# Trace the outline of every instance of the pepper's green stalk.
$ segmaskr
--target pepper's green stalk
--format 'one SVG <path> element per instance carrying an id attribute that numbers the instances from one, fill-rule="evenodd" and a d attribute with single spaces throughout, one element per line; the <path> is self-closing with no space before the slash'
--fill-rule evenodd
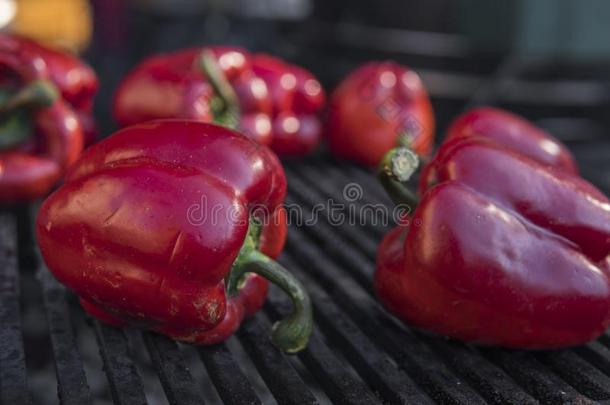
<path id="1" fill-rule="evenodd" d="M 9 98 L 0 103 L 0 115 L 6 115 L 11 113 L 18 109 L 27 108 L 32 108 L 47 107 L 53 104 L 59 95 L 57 88 L 49 81 L 40 79 L 31 82 Z"/>
<path id="2" fill-rule="evenodd" d="M 30 82 L 29 84 L 15 92 L 8 89 L 0 89 L 0 150 L 10 149 L 26 141 L 33 133 L 33 127 L 31 118 L 29 114 L 29 110 L 39 108 L 47 107 L 53 104 L 59 96 L 57 88 L 49 81 L 40 79 Z"/>
<path id="3" fill-rule="evenodd" d="M 406 147 L 398 147 L 391 150 L 385 154 L 380 163 L 378 169 L 378 177 L 385 190 L 395 204 L 408 204 L 413 210 L 418 203 L 420 199 L 403 183 L 409 180 L 418 167 L 419 163 L 419 159 L 415 153 Z"/>
<path id="4" fill-rule="evenodd" d="M 232 86 L 228 81 L 224 73 L 218 65 L 217 59 L 211 50 L 206 49 L 201 52 L 199 60 L 199 66 L 213 88 L 215 95 L 211 102 L 211 107 L 214 118 L 214 122 L 221 125 L 235 130 L 239 124 L 240 111 L 238 98 Z"/>
<path id="5" fill-rule="evenodd" d="M 238 294 L 246 273 L 255 273 L 267 279 L 281 288 L 291 299 L 294 307 L 292 314 L 274 324 L 272 331 L 272 340 L 275 345 L 287 353 L 295 353 L 303 350 L 306 346 L 313 328 L 313 315 L 311 301 L 302 283 L 291 274 L 288 270 L 272 259 L 260 252 L 257 248 L 258 238 L 260 234 L 260 226 L 252 219 L 245 242 L 226 279 L 227 295 L 232 296 Z"/>

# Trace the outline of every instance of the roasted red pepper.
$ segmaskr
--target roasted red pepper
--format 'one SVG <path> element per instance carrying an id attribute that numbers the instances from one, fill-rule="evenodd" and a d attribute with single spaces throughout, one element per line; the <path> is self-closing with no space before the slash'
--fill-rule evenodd
<path id="1" fill-rule="evenodd" d="M 409 227 L 396 228 L 386 236 L 379 249 L 375 286 L 380 299 L 389 310 L 412 325 L 465 341 L 516 348 L 556 348 L 581 344 L 599 336 L 610 324 L 610 201 L 593 186 L 569 171 L 542 163 L 486 137 L 473 136 L 447 140 L 429 164 L 435 168 L 424 172 L 430 177 L 422 181 L 422 197 L 416 207 Z M 389 153 L 381 164 L 380 177 L 397 200 L 409 199 L 400 181 L 408 177 L 414 166 L 405 158 L 410 152 L 398 149 Z"/>
<path id="2" fill-rule="evenodd" d="M 125 128 L 87 150 L 69 173 L 64 184 L 44 202 L 37 219 L 37 236 L 43 257 L 52 273 L 63 283 L 79 295 L 82 306 L 93 316 L 113 325 L 132 324 L 159 332 L 178 340 L 200 344 L 211 344 L 225 340 L 237 329 L 243 319 L 259 310 L 265 300 L 269 279 L 281 287 L 294 301 L 294 313 L 274 326 L 273 339 L 279 347 L 289 352 L 301 350 L 305 346 L 312 327 L 311 303 L 301 284 L 286 270 L 271 259 L 280 254 L 286 235 L 286 215 L 282 205 L 286 190 L 285 176 L 277 157 L 267 148 L 242 135 L 222 127 L 195 121 L 164 120 L 150 122 Z"/>
<path id="3" fill-rule="evenodd" d="M 309 72 L 267 55 L 251 54 L 241 48 L 211 47 L 185 50 L 152 57 L 139 64 L 122 82 L 116 94 L 114 104 L 114 115 L 118 123 L 123 126 L 158 118 L 185 118 L 217 123 L 231 127 L 235 127 L 264 145 L 269 145 L 280 155 L 301 155 L 311 152 L 319 142 L 321 127 L 317 114 L 324 104 L 324 93 L 319 83 Z"/>
<path id="4" fill-rule="evenodd" d="M 360 67 L 346 77 L 332 94 L 329 104 L 329 112 L 326 130 L 331 152 L 341 158 L 352 160 L 365 165 L 374 166 L 378 164 L 386 152 L 400 144 L 406 144 L 419 155 L 426 156 L 431 152 L 434 138 L 435 124 L 432 107 L 426 90 L 419 76 L 413 71 L 406 67 L 393 62 L 370 62 Z"/>
<path id="5" fill-rule="evenodd" d="M 90 119 L 91 99 L 97 84 L 95 77 L 89 68 L 73 57 L 44 47 L 24 38 L 0 34 L 0 204 L 11 204 L 35 199 L 47 193 L 60 179 L 67 167 L 75 161 L 82 150 L 84 133 L 94 122 Z"/>
<path id="6" fill-rule="evenodd" d="M 543 164 L 559 167 L 576 174 L 578 170 L 574 159 L 566 147 L 545 131 L 520 116 L 497 108 L 487 107 L 480 107 L 468 111 L 455 119 L 449 128 L 445 140 L 462 137 L 481 136 L 488 138 L 518 152 L 538 161 Z"/>

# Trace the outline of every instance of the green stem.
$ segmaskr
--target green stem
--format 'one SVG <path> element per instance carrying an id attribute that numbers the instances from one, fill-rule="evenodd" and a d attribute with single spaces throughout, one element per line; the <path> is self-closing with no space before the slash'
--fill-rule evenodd
<path id="1" fill-rule="evenodd" d="M 378 170 L 378 177 L 385 190 L 395 204 L 408 204 L 413 210 L 418 203 L 419 199 L 416 194 L 407 187 L 404 182 L 408 181 L 416 170 L 419 164 L 419 159 L 416 154 L 406 147 L 398 147 L 388 151 L 381 161 Z"/>
<path id="2" fill-rule="evenodd" d="M 281 288 L 290 298 L 293 304 L 293 312 L 288 316 L 273 325 L 272 340 L 276 346 L 288 353 L 295 353 L 305 348 L 311 334 L 313 326 L 313 318 L 311 301 L 302 283 L 281 265 L 258 250 L 257 246 L 260 235 L 260 224 L 253 218 L 250 222 L 249 230 L 243 245 L 225 281 L 227 293 L 230 297 L 239 294 L 239 289 L 247 273 L 255 273 L 267 279 Z"/>
<path id="3" fill-rule="evenodd" d="M 9 98 L 0 104 L 0 116 L 6 116 L 14 112 L 19 109 L 26 108 L 32 108 L 47 107 L 53 104 L 59 95 L 57 88 L 49 81 L 40 79 L 31 82 Z"/>
<path id="4" fill-rule="evenodd" d="M 240 263 L 232 270 L 229 278 L 228 291 L 230 295 L 236 293 L 239 282 L 246 273 L 255 273 L 267 279 L 281 288 L 292 300 L 294 308 L 291 314 L 273 325 L 272 334 L 272 341 L 278 347 L 288 353 L 295 353 L 303 350 L 306 346 L 313 327 L 313 319 L 311 301 L 301 282 L 292 275 L 289 271 L 272 259 L 257 250 L 252 250 L 240 259 Z"/>
<path id="5" fill-rule="evenodd" d="M 238 98 L 232 86 L 219 66 L 214 53 L 207 49 L 202 51 L 199 60 L 199 66 L 211 85 L 215 93 L 216 97 L 212 102 L 212 110 L 215 122 L 221 125 L 234 129 L 238 127 L 239 123 L 240 111 Z"/>

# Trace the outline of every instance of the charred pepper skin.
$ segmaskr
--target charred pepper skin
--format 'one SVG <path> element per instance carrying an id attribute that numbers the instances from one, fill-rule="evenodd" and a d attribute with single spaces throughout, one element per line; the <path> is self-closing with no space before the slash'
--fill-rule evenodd
<path id="1" fill-rule="evenodd" d="M 432 107 L 426 90 L 419 76 L 413 71 L 406 67 L 390 61 L 383 62 L 370 62 L 358 68 L 347 76 L 331 95 L 326 130 L 326 134 L 331 152 L 337 157 L 353 161 L 368 166 L 377 166 L 385 153 L 400 144 L 406 144 L 419 155 L 426 156 L 432 151 L 435 129 L 435 122 Z"/>
<path id="2" fill-rule="evenodd" d="M 242 48 L 224 47 L 211 47 L 184 50 L 151 57 L 140 64 L 122 81 L 115 96 L 113 106 L 114 116 L 119 125 L 124 126 L 159 118 L 176 118 L 195 119 L 205 122 L 214 122 L 231 127 L 237 127 L 244 133 L 262 144 L 269 146 L 281 156 L 303 155 L 312 152 L 320 141 L 321 125 L 317 115 L 324 104 L 324 92 L 319 82 L 307 71 L 276 58 L 262 54 L 251 54 Z M 219 74 L 212 78 L 209 71 L 200 61 L 205 52 L 211 52 L 216 60 Z M 228 93 L 235 93 L 228 101 L 225 93 L 213 82 L 228 82 Z M 230 123 L 219 115 L 227 115 L 227 109 L 233 110 L 228 115 L 235 115 Z"/>
<path id="3" fill-rule="evenodd" d="M 277 257 L 282 250 L 286 235 L 286 217 L 282 205 L 286 191 L 286 182 L 283 170 L 276 156 L 267 148 L 242 135 L 219 126 L 194 121 L 162 120 L 128 127 L 88 149 L 67 176 L 65 184 L 45 201 L 37 219 L 37 236 L 44 259 L 52 273 L 79 296 L 83 306 L 92 316 L 114 325 L 131 324 L 159 332 L 178 340 L 200 344 L 211 344 L 224 341 L 238 328 L 243 319 L 259 310 L 266 297 L 268 283 L 261 273 L 285 289 L 290 283 L 277 282 L 277 274 L 267 275 L 264 262 Z M 290 293 L 295 305 L 296 318 L 275 328 L 274 341 L 286 351 L 293 352 L 303 348 L 311 331 L 311 306 L 306 295 L 295 298 Z M 299 283 L 289 280 L 299 294 L 304 294 Z"/>
<path id="4" fill-rule="evenodd" d="M 78 157 L 83 148 L 84 138 L 93 121 L 89 118 L 93 94 L 98 86 L 95 76 L 88 67 L 73 57 L 44 47 L 23 37 L 0 34 L 0 64 L 2 71 L 0 87 L 7 96 L 0 105 L 1 134 L 0 167 L 0 205 L 11 205 L 30 201 L 45 195 L 61 178 L 67 169 Z M 20 133 L 21 137 L 13 139 L 16 133 Z"/>
<path id="5" fill-rule="evenodd" d="M 391 312 L 412 325 L 450 337 L 479 344 L 526 349 L 547 349 L 574 346 L 588 342 L 603 333 L 610 324 L 610 201 L 592 185 L 563 168 L 541 163 L 487 138 L 466 137 L 447 140 L 430 163 L 434 167 L 433 178 L 423 182 L 422 195 L 408 227 L 398 227 L 387 235 L 379 248 L 375 284 L 378 297 Z"/>

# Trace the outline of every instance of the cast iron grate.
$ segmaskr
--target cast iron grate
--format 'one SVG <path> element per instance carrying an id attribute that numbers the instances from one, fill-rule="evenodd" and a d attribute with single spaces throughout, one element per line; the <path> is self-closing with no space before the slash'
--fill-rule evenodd
<path id="1" fill-rule="evenodd" d="M 44 313 L 48 348 L 52 353 L 58 396 L 62 404 L 116 403 L 133 404 L 270 403 L 290 404 L 319 403 L 367 404 L 376 403 L 439 403 L 462 404 L 489 403 L 575 403 L 610 402 L 610 336 L 606 335 L 591 344 L 570 350 L 533 353 L 471 347 L 460 343 L 427 336 L 403 326 L 384 311 L 374 299 L 371 287 L 376 245 L 384 229 L 374 224 L 331 226 L 324 211 L 317 225 L 291 228 L 285 254 L 280 258 L 307 286 L 315 304 L 316 329 L 308 349 L 298 356 L 285 356 L 272 346 L 268 337 L 270 321 L 287 312 L 290 304 L 278 290 L 273 289 L 263 312 L 246 322 L 235 337 L 225 344 L 199 348 L 178 344 L 162 336 L 135 330 L 115 329 L 91 320 L 83 321 L 83 315 L 70 294 L 52 278 L 42 265 L 38 266 L 35 286 L 44 304 L 33 308 L 29 295 L 20 294 L 20 280 L 32 293 L 33 273 L 26 265 L 19 266 L 18 259 L 33 249 L 28 223 L 32 210 L 7 211 L 0 214 L 0 270 L 1 274 L 0 341 L 0 397 L 3 403 L 54 403 L 53 385 L 48 383 L 44 392 L 37 389 L 40 370 L 25 360 L 29 354 L 21 342 L 31 340 L 29 328 L 21 328 L 20 309 Z M 287 163 L 286 170 L 289 177 L 289 203 L 303 207 L 305 221 L 311 217 L 313 205 L 330 198 L 343 204 L 388 203 L 372 175 L 366 170 L 318 157 L 302 162 Z M 358 185 L 365 191 L 358 200 L 344 195 L 344 188 Z M 103 364 L 106 381 L 91 381 L 100 374 L 95 365 Z M 84 334 L 88 338 L 85 347 L 80 341 Z M 164 395 L 156 387 L 160 383 Z"/>

